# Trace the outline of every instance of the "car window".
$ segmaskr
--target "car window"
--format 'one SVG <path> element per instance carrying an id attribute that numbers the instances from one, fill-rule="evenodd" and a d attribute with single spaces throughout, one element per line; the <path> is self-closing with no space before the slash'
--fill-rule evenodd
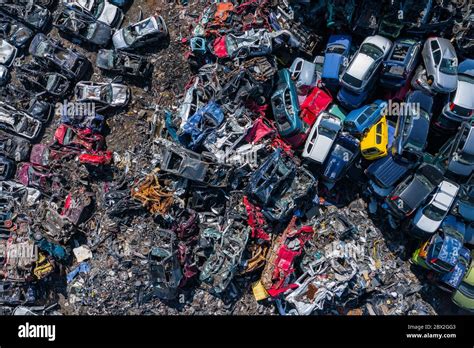
<path id="1" fill-rule="evenodd" d="M 441 60 L 441 50 L 438 50 L 433 52 L 433 57 L 435 64 L 439 64 Z"/>
<path id="2" fill-rule="evenodd" d="M 350 85 L 355 87 L 359 87 L 362 85 L 362 81 L 358 79 L 347 73 L 346 72 L 343 76 L 343 81 Z"/>
<path id="3" fill-rule="evenodd" d="M 363 44 L 360 50 L 360 53 L 362 53 L 370 57 L 375 60 L 376 60 L 382 56 L 383 55 L 383 51 L 378 47 L 370 43 L 366 43 L 364 44 Z"/>
<path id="4" fill-rule="evenodd" d="M 376 144 L 381 144 L 382 142 L 382 137 L 380 135 L 376 135 Z"/>
<path id="5" fill-rule="evenodd" d="M 378 123 L 376 127 L 376 133 L 381 135 L 382 133 L 382 123 Z"/>
<path id="6" fill-rule="evenodd" d="M 437 41 L 436 40 L 432 40 L 430 43 L 431 49 L 434 51 L 439 49 L 440 47 Z"/>
<path id="7" fill-rule="evenodd" d="M 326 53 L 343 54 L 345 51 L 345 47 L 341 45 L 333 45 L 329 47 L 328 47 L 326 51 Z"/>
<path id="8" fill-rule="evenodd" d="M 449 58 L 445 58 L 441 60 L 440 71 L 446 74 L 452 75 L 456 75 L 457 71 L 457 60 L 456 58 L 452 58 L 448 59 Z"/>

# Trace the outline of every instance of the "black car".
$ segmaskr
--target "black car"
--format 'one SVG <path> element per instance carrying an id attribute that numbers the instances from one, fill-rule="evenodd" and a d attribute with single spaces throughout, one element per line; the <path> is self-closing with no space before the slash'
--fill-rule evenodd
<path id="1" fill-rule="evenodd" d="M 348 169 L 349 169 L 356 159 L 358 159 L 360 154 L 360 144 L 359 140 L 349 134 L 339 134 L 336 139 L 329 155 L 323 167 L 322 180 L 333 183 L 343 178 Z"/>
<path id="2" fill-rule="evenodd" d="M 62 7 L 56 15 L 53 21 L 53 25 L 61 32 L 79 40 L 100 46 L 106 46 L 112 38 L 112 29 L 106 24 L 97 20 L 93 16 L 86 13 L 76 11 L 70 8 Z"/>
<path id="3" fill-rule="evenodd" d="M 0 130 L 0 154 L 7 157 L 19 162 L 22 161 L 26 161 L 29 157 L 31 146 L 30 142 L 25 139 L 18 137 Z"/>
<path id="4" fill-rule="evenodd" d="M 365 38 L 365 37 L 375 35 L 379 27 L 381 15 L 382 15 L 383 5 L 382 1 L 364 0 L 361 5 L 356 7 L 356 18 L 355 23 L 353 27 L 353 32 Z"/>
<path id="5" fill-rule="evenodd" d="M 42 95 L 44 94 L 58 97 L 64 95 L 70 87 L 70 82 L 64 75 L 54 72 L 42 71 L 37 65 L 25 65 L 18 68 L 17 79 L 29 90 L 36 91 L 36 95 Z"/>
<path id="6" fill-rule="evenodd" d="M 4 39 L 15 47 L 20 48 L 24 47 L 34 35 L 33 31 L 25 25 L 1 13 L 0 14 L 0 38 Z"/>
<path id="7" fill-rule="evenodd" d="M 85 74 L 90 67 L 90 63 L 85 56 L 73 50 L 64 48 L 58 41 L 49 38 L 45 35 L 40 33 L 35 36 L 29 47 L 29 53 L 33 55 L 38 61 L 46 65 L 54 66 L 70 79 L 80 80 Z"/>
<path id="8" fill-rule="evenodd" d="M 409 158 L 413 155 L 414 160 L 421 158 L 426 147 L 433 104 L 433 98 L 419 90 L 410 93 L 406 98 L 407 104 L 406 110 L 403 110 L 397 119 L 397 123 L 395 131 L 395 137 L 392 146 L 392 153 L 405 156 Z"/>
<path id="9" fill-rule="evenodd" d="M 0 181 L 6 180 L 10 179 L 13 175 L 15 171 L 15 163 L 11 160 L 5 157 L 0 155 Z"/>
<path id="10" fill-rule="evenodd" d="M 152 65 L 146 57 L 139 55 L 126 52 L 106 49 L 100 49 L 97 55 L 96 64 L 100 69 L 117 73 L 124 76 L 137 77 L 146 77 L 151 73 Z"/>
<path id="11" fill-rule="evenodd" d="M 23 4 L 7 4 L 3 2 L 0 7 L 0 11 L 6 14 L 19 20 L 28 26 L 37 31 L 44 31 L 48 25 L 51 19 L 51 13 L 48 9 L 41 6 L 32 2 L 28 5 L 25 1 Z"/>
<path id="12" fill-rule="evenodd" d="M 435 165 L 424 163 L 418 169 L 415 174 L 407 178 L 398 185 L 385 200 L 386 203 L 392 215 L 401 218 L 408 216 L 416 210 L 434 190 L 444 178 L 444 172 Z"/>

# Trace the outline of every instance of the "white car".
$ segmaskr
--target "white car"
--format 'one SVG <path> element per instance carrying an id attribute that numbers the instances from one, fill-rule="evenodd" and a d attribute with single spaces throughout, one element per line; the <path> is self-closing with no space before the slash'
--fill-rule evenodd
<path id="1" fill-rule="evenodd" d="M 137 23 L 129 25 L 119 30 L 113 35 L 112 39 L 114 47 L 118 50 L 133 50 L 137 48 L 154 44 L 168 35 L 168 30 L 163 18 L 160 16 L 151 16 Z"/>
<path id="2" fill-rule="evenodd" d="M 116 83 L 99 83 L 88 81 L 82 81 L 77 84 L 75 90 L 75 97 L 77 102 L 91 102 L 99 104 L 106 107 L 119 107 L 124 106 L 129 102 L 131 94 L 130 88 L 128 86 Z"/>
<path id="3" fill-rule="evenodd" d="M 0 64 L 5 65 L 3 66 L 9 67 L 11 66 L 17 54 L 17 48 L 9 43 L 5 40 L 0 38 Z"/>
<path id="4" fill-rule="evenodd" d="M 123 20 L 124 16 L 123 11 L 119 8 L 106 0 L 63 0 L 63 4 L 68 7 L 91 15 L 99 21 L 104 23 L 108 25 L 112 28 L 119 28 Z"/>
<path id="5" fill-rule="evenodd" d="M 324 111 L 317 119 L 312 128 L 307 140 L 306 141 L 302 156 L 320 164 L 324 162 L 332 146 L 337 135 L 341 128 L 341 122 L 339 118 Z"/>
<path id="6" fill-rule="evenodd" d="M 459 190 L 459 186 L 458 184 L 445 180 L 439 184 L 435 193 L 429 203 L 424 206 L 419 208 L 413 220 L 414 226 L 420 230 L 429 233 L 434 233 L 440 226 L 450 209 L 456 197 Z"/>

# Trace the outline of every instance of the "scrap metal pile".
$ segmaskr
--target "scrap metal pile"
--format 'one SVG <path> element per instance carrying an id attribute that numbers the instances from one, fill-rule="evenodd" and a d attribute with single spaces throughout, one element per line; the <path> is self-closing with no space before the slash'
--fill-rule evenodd
<path id="1" fill-rule="evenodd" d="M 0 281 L 0 308 L 2 313 L 71 314 L 257 314 L 306 315 L 313 314 L 368 315 L 453 313 L 459 310 L 451 302 L 466 310 L 474 310 L 471 248 L 474 241 L 474 84 L 473 5 L 468 1 L 277 0 L 219 1 L 206 3 L 93 0 L 90 7 L 66 1 L 6 1 L 0 7 L 0 235 L 2 242 Z M 167 72 L 154 73 L 163 64 L 180 65 L 175 44 L 181 46 L 192 73 L 182 91 L 172 97 L 172 105 L 163 104 L 167 84 L 149 89 L 142 81 L 166 81 Z M 146 130 L 135 128 L 130 136 L 117 133 L 110 124 L 129 122 L 134 116 Z M 123 25 L 125 15 L 140 9 L 140 18 Z M 166 62 L 151 51 L 155 46 L 169 55 Z M 83 54 L 70 43 L 89 48 Z M 114 148 L 107 148 L 106 139 L 113 139 Z"/>

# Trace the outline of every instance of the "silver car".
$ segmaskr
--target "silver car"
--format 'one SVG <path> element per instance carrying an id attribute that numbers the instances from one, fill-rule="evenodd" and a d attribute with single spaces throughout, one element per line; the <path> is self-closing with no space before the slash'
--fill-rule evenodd
<path id="1" fill-rule="evenodd" d="M 468 59 L 459 64 L 458 70 L 458 77 L 457 88 L 453 98 L 445 106 L 442 112 L 445 117 L 458 122 L 469 121 L 474 112 L 474 59 Z"/>
<path id="2" fill-rule="evenodd" d="M 437 37 L 433 37 L 426 40 L 422 51 L 422 55 L 427 75 L 429 80 L 432 80 L 432 86 L 435 91 L 443 93 L 453 92 L 457 86 L 457 72 L 458 62 L 456 52 L 449 40 Z"/>

